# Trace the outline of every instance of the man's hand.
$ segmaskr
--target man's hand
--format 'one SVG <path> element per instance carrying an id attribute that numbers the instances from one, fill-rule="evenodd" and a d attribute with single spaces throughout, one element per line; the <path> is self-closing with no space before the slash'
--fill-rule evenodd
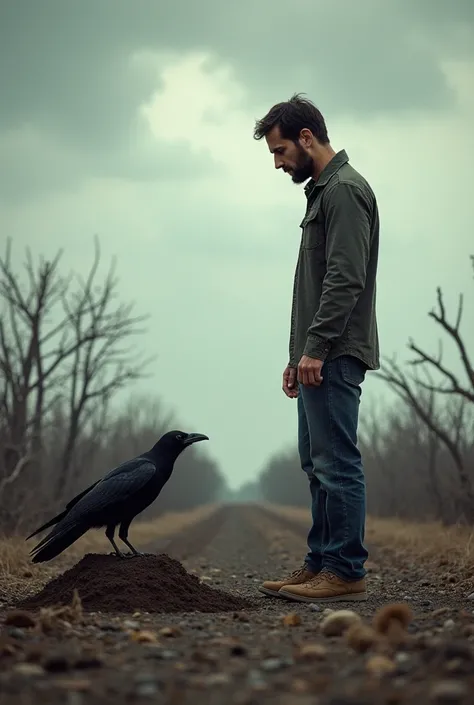
<path id="1" fill-rule="evenodd" d="M 297 378 L 298 382 L 307 386 L 320 386 L 322 382 L 321 370 L 324 363 L 320 360 L 303 355 L 298 365 Z"/>
<path id="2" fill-rule="evenodd" d="M 296 368 L 291 367 L 287 366 L 284 371 L 283 376 L 283 383 L 282 388 L 287 397 L 292 398 L 297 398 L 298 394 L 297 378 L 297 372 Z"/>

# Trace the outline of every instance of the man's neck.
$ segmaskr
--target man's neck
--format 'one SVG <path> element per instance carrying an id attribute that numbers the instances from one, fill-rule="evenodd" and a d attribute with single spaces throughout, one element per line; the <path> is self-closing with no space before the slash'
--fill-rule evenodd
<path id="1" fill-rule="evenodd" d="M 335 150 L 329 145 L 318 147 L 317 153 L 313 157 L 313 161 L 314 167 L 312 177 L 316 182 L 327 165 L 329 164 L 336 154 Z"/>

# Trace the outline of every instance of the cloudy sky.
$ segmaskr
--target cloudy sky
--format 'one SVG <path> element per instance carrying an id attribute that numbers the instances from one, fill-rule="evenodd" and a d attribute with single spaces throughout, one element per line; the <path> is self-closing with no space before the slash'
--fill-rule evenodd
<path id="1" fill-rule="evenodd" d="M 295 441 L 297 407 L 281 393 L 281 373 L 286 363 L 292 279 L 305 203 L 301 187 L 294 186 L 287 175 L 274 171 L 266 146 L 251 139 L 254 122 L 274 103 L 304 91 L 325 114 L 333 147 L 346 149 L 353 165 L 369 179 L 378 197 L 381 219 L 378 316 L 382 354 L 406 356 L 406 340 L 412 335 L 435 351 L 439 332 L 427 316 L 439 284 L 445 288 L 449 305 L 455 306 L 458 292 L 471 293 L 469 312 L 472 322 L 474 285 L 468 259 L 473 247 L 474 117 L 474 5 L 471 0 L 325 0 L 242 0 L 238 2 L 175 0 L 174 4 L 149 0 L 2 0 L 0 7 L 0 238 L 12 237 L 18 259 L 28 244 L 34 252 L 49 255 L 64 247 L 64 265 L 85 272 L 92 260 L 94 233 L 99 235 L 105 261 L 117 255 L 122 297 L 136 301 L 136 311 L 151 314 L 150 328 L 143 342 L 148 353 L 157 355 L 152 380 L 136 389 L 154 393 L 177 412 L 186 428 L 209 433 L 211 449 L 233 487 L 254 477 L 269 454 Z M 365 385 L 365 402 L 387 396 L 380 382 L 371 378 Z"/>

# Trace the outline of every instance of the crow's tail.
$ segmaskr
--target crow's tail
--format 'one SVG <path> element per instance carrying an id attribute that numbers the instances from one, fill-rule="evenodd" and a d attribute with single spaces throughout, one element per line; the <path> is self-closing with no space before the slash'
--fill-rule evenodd
<path id="1" fill-rule="evenodd" d="M 75 522 L 67 524 L 63 527 L 59 526 L 52 530 L 30 553 L 33 557 L 31 562 L 38 563 L 48 561 L 54 558 L 71 545 L 85 533 L 90 528 L 88 524 Z"/>
<path id="2" fill-rule="evenodd" d="M 37 529 L 32 533 L 25 539 L 26 541 L 33 537 L 39 533 L 52 526 L 62 520 L 67 514 L 69 510 L 67 509 Z"/>

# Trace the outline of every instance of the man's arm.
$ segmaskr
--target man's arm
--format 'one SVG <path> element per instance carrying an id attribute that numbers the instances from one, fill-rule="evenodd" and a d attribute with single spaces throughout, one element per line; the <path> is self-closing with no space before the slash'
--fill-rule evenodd
<path id="1" fill-rule="evenodd" d="M 332 343 L 343 334 L 350 315 L 365 285 L 367 266 L 370 252 L 371 220 L 372 205 L 359 187 L 346 183 L 339 183 L 330 189 L 325 207 L 327 271 L 323 283 L 323 289 L 319 307 L 308 332 L 304 355 L 324 361 L 328 354 Z"/>

